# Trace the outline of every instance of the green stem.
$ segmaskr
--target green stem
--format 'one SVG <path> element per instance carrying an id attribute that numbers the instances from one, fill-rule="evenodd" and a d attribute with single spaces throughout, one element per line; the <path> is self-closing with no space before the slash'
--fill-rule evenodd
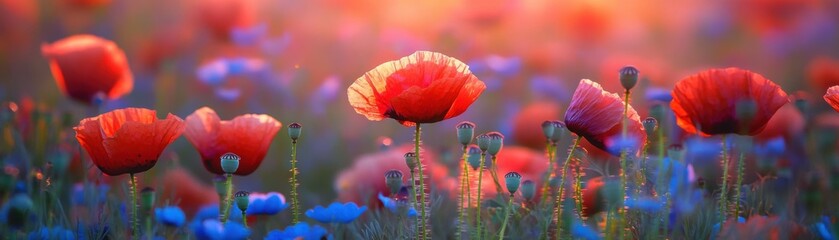
<path id="1" fill-rule="evenodd" d="M 624 206 L 623 202 L 627 197 L 627 170 L 628 153 L 625 149 L 621 149 L 620 158 L 620 163 L 621 167 L 620 172 L 620 186 L 622 198 L 618 204 L 617 214 L 618 220 L 617 230 L 620 231 L 617 239 L 623 239 L 624 235 L 624 224 L 626 219 Z M 628 116 L 629 102 L 631 93 L 629 89 L 625 90 L 624 107 L 624 111 L 622 121 L 623 121 L 622 128 L 622 133 L 621 137 L 625 138 L 628 137 L 628 123 L 629 119 Z"/>
<path id="2" fill-rule="evenodd" d="M 507 207 L 505 211 L 505 217 L 503 221 L 499 235 L 499 240 L 503 240 L 505 233 L 506 226 L 510 216 L 510 211 L 512 208 L 512 207 L 514 196 L 515 195 L 511 194 L 510 197 Z"/>
<path id="3" fill-rule="evenodd" d="M 725 221 L 727 217 L 726 212 L 727 214 L 727 201 L 728 167 L 729 163 L 728 150 L 726 139 L 726 135 L 722 135 L 722 144 L 723 144 L 722 148 L 723 162 L 722 161 L 723 172 L 721 190 L 720 197 L 718 203 L 720 221 L 721 225 Z"/>
<path id="4" fill-rule="evenodd" d="M 139 235 L 137 234 L 139 226 L 138 215 L 137 197 L 136 188 L 137 188 L 136 179 L 134 173 L 129 173 L 129 188 L 130 200 L 131 204 L 130 206 L 131 210 L 130 227 L 131 238 L 134 239 Z"/>
<path id="5" fill-rule="evenodd" d="M 232 180 L 232 174 L 226 174 L 226 179 L 224 185 L 225 183 L 226 193 L 224 198 L 222 201 L 224 205 L 223 208 L 224 212 L 220 215 L 221 219 L 221 223 L 226 223 L 229 217 L 230 210 L 232 203 L 232 191 L 233 187 Z"/>
<path id="6" fill-rule="evenodd" d="M 431 237 L 427 235 L 430 231 L 427 224 L 428 223 L 426 206 L 427 204 L 424 180 L 425 176 L 423 169 L 423 165 L 420 159 L 421 128 L 419 123 L 417 123 L 415 129 L 415 152 L 416 158 L 415 160 L 420 174 L 419 179 L 420 184 L 419 184 L 421 207 L 420 213 L 421 215 L 421 226 L 420 239 L 427 239 Z"/>
<path id="7" fill-rule="evenodd" d="M 583 217 L 584 205 L 582 195 L 582 175 L 581 164 L 575 160 L 571 160 L 577 162 L 575 165 L 575 173 L 574 192 L 576 204 L 576 208 L 579 218 L 583 221 Z"/>
<path id="8" fill-rule="evenodd" d="M 464 205 L 464 192 L 468 185 L 468 163 L 466 162 L 467 154 L 467 147 L 465 144 L 463 147 L 463 153 L 461 161 L 460 161 L 463 166 L 462 171 L 460 175 L 460 191 L 458 196 L 459 200 L 458 211 L 458 217 L 456 230 L 455 235 L 455 239 L 461 239 L 461 233 L 464 223 L 464 215 L 466 210 L 466 205 Z"/>
<path id="9" fill-rule="evenodd" d="M 549 185 L 550 180 L 555 176 L 554 163 L 553 148 L 556 147 L 553 143 L 552 145 L 549 139 L 546 144 L 546 153 L 548 160 L 549 165 L 548 170 L 545 174 L 542 181 L 542 187 L 541 192 L 540 203 L 545 203 L 547 200 Z"/>
<path id="10" fill-rule="evenodd" d="M 744 164 L 744 157 L 745 157 L 743 152 L 741 152 L 738 159 L 737 181 L 735 187 L 734 185 L 736 193 L 734 203 L 735 209 L 733 217 L 735 218 L 739 217 L 740 213 L 741 188 L 743 180 Z"/>
<path id="11" fill-rule="evenodd" d="M 569 153 L 563 165 L 560 179 L 560 183 L 558 187 L 558 195 L 556 198 L 556 202 L 554 211 L 556 216 L 556 222 L 555 235 L 556 239 L 560 239 L 561 233 L 561 213 L 562 207 L 561 207 L 564 196 L 563 189 L 564 189 L 566 174 L 568 170 L 568 166 L 572 158 L 581 138 L 578 136 L 574 141 L 569 151 Z"/>
<path id="12" fill-rule="evenodd" d="M 291 176 L 289 180 L 292 187 L 291 191 L 292 205 L 292 225 L 299 223 L 299 203 L 298 194 L 297 190 L 298 186 L 297 178 L 298 170 L 296 166 L 297 161 L 296 157 L 297 147 L 297 140 L 292 140 L 291 155 Z"/>
<path id="13" fill-rule="evenodd" d="M 499 194 L 503 193 L 504 190 L 502 189 L 497 172 L 497 157 L 494 155 L 492 155 L 492 167 L 490 172 L 493 180 L 496 187 L 496 193 Z"/>
<path id="14" fill-rule="evenodd" d="M 154 236 L 154 234 L 152 231 L 152 224 L 150 210 L 149 212 L 148 210 L 147 215 L 145 218 L 146 231 L 145 233 L 148 240 L 152 240 Z"/>
<path id="15" fill-rule="evenodd" d="M 243 225 L 246 227 L 244 228 L 248 228 L 248 224 L 246 214 L 246 209 L 244 210 L 242 210 L 242 217 Z"/>
<path id="16" fill-rule="evenodd" d="M 476 221 L 477 226 L 475 230 L 475 239 L 480 239 L 481 234 L 482 222 L 481 215 L 482 211 L 481 207 L 482 203 L 482 176 L 484 169 L 484 165 L 486 153 L 482 151 L 478 171 L 478 181 L 477 190 L 476 194 L 477 194 Z"/>
<path id="17" fill-rule="evenodd" d="M 417 189 L 415 175 L 415 171 L 412 167 L 410 170 L 411 180 L 411 188 L 412 186 L 410 193 L 410 203 L 414 205 L 416 209 L 417 208 L 420 208 L 419 203 L 417 200 L 417 194 L 416 196 Z M 416 228 L 416 234 L 417 238 L 421 229 L 420 226 L 421 222 L 415 219 L 414 223 Z"/>

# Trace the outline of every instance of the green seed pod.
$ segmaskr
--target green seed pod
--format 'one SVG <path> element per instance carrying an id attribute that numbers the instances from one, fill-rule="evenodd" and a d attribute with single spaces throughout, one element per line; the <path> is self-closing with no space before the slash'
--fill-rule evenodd
<path id="1" fill-rule="evenodd" d="M 385 182 L 389 189 L 391 194 L 397 194 L 401 188 L 403 183 L 403 174 L 400 170 L 393 169 L 388 171 L 385 174 Z"/>
<path id="2" fill-rule="evenodd" d="M 490 141 L 490 136 L 489 136 L 485 134 L 480 134 L 482 135 L 477 136 L 476 141 L 477 141 L 477 145 L 480 149 L 482 151 L 487 151 L 488 147 L 489 149 Z"/>
<path id="3" fill-rule="evenodd" d="M 249 203 L 249 192 L 245 191 L 239 191 L 234 194 L 234 196 L 235 202 L 238 208 L 243 212 L 247 210 Z"/>
<path id="4" fill-rule="evenodd" d="M 467 121 L 463 121 L 456 126 L 459 143 L 465 146 L 471 143 L 471 142 L 474 137 L 474 129 L 476 125 L 474 123 Z"/>
<path id="5" fill-rule="evenodd" d="M 155 202 L 156 198 L 156 194 L 154 189 L 150 187 L 144 187 L 140 192 L 140 208 L 145 212 L 151 211 L 154 207 Z"/>
<path id="6" fill-rule="evenodd" d="M 408 152 L 404 154 L 406 164 L 411 171 L 415 171 L 414 170 L 416 167 L 416 154 L 413 152 Z"/>
<path id="7" fill-rule="evenodd" d="M 644 119 L 642 123 L 643 125 L 648 138 L 652 138 L 658 126 L 658 122 L 655 118 L 651 117 L 647 117 L 649 118 Z"/>
<path id="8" fill-rule="evenodd" d="M 553 124 L 552 121 L 544 121 L 541 125 L 542 130 L 544 135 L 548 141 L 551 141 L 552 136 L 553 136 L 555 129 Z"/>
<path id="9" fill-rule="evenodd" d="M 536 189 L 535 183 L 533 181 L 529 180 L 524 180 L 526 181 L 522 182 L 520 187 L 522 196 L 525 200 L 530 201 L 535 197 Z"/>
<path id="10" fill-rule="evenodd" d="M 288 127 L 288 133 L 290 138 L 294 141 L 295 141 L 300 137 L 302 128 L 302 124 L 301 126 L 300 124 L 295 122 L 296 123 L 291 123 Z"/>
<path id="11" fill-rule="evenodd" d="M 619 70 L 619 76 L 621 84 L 625 90 L 629 91 L 630 90 L 637 84 L 638 80 L 639 72 L 634 66 L 629 65 L 624 67 Z"/>
<path id="12" fill-rule="evenodd" d="M 521 179 L 522 177 L 519 173 L 515 172 L 510 172 L 505 175 L 505 178 L 506 186 L 510 194 L 514 194 L 518 189 L 521 183 Z"/>
<path id="13" fill-rule="evenodd" d="M 480 166 L 481 156 L 481 152 L 482 152 L 479 147 L 473 144 L 468 146 L 467 151 L 467 160 L 469 164 L 473 169 L 473 170 L 477 170 Z"/>
<path id="14" fill-rule="evenodd" d="M 220 164 L 223 171 L 228 174 L 232 174 L 235 173 L 239 166 L 239 162 L 240 158 L 239 156 L 233 153 L 227 153 L 223 155 L 222 155 L 220 159 L 221 163 Z"/>
<path id="15" fill-rule="evenodd" d="M 501 133 L 497 132 L 491 132 L 486 134 L 490 139 L 488 149 L 486 150 L 488 154 L 495 155 L 499 153 L 503 146 L 503 143 L 504 137 Z"/>
<path id="16" fill-rule="evenodd" d="M 552 136 L 550 140 L 555 143 L 557 143 L 567 134 L 567 130 L 566 126 L 563 121 L 553 120 L 552 123 L 554 127 L 554 131 Z"/>

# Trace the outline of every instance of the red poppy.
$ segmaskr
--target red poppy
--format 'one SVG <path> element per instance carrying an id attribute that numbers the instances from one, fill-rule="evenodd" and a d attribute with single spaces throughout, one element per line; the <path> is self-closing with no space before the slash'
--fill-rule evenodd
<path id="1" fill-rule="evenodd" d="M 184 122 L 175 115 L 169 114 L 166 119 L 161 120 L 156 118 L 156 111 L 142 108 L 126 108 L 112 111 L 95 117 L 83 119 L 75 129 L 77 141 L 86 149 L 94 164 L 104 173 L 113 176 L 129 173 L 137 173 L 146 171 L 154 166 L 163 150 L 184 132 Z"/>
<path id="2" fill-rule="evenodd" d="M 811 85 L 819 91 L 824 91 L 831 87 L 839 84 L 839 61 L 826 57 L 820 57 L 811 61 L 808 67 L 808 76 Z"/>
<path id="3" fill-rule="evenodd" d="M 176 203 L 188 216 L 192 216 L 204 206 L 219 202 L 219 197 L 214 186 L 202 183 L 184 168 L 178 167 L 173 169 L 168 170 L 164 173 L 157 186 L 163 186 L 160 196 L 172 203 Z"/>
<path id="4" fill-rule="evenodd" d="M 82 8 L 93 8 L 103 6 L 108 4 L 112 1 L 110 0 L 65 0 L 64 2 L 75 7 Z"/>
<path id="5" fill-rule="evenodd" d="M 547 140 L 542 130 L 541 124 L 545 121 L 559 119 L 561 112 L 561 107 L 556 102 L 549 102 L 537 102 L 527 105 L 517 114 L 513 121 L 513 131 L 512 138 L 516 144 L 526 146 L 535 149 L 544 149 Z"/>
<path id="6" fill-rule="evenodd" d="M 485 88 L 485 84 L 470 72 L 467 65 L 458 60 L 439 53 L 423 51 L 419 51 L 399 60 L 383 63 L 356 80 L 348 89 L 348 100 L 358 114 L 362 114 L 370 120 L 377 121 L 387 118 L 392 118 L 407 126 L 412 126 L 417 123 L 434 123 L 460 115 L 475 101 Z"/>
<path id="7" fill-rule="evenodd" d="M 826 102 L 835 110 L 839 113 L 839 86 L 833 86 L 828 89 L 826 93 L 823 97 Z"/>
<path id="8" fill-rule="evenodd" d="M 787 141 L 791 141 L 795 139 L 795 136 L 804 132 L 805 122 L 803 114 L 792 104 L 786 104 L 777 111 L 768 122 L 765 129 L 754 137 L 756 140 L 763 141 L 779 137 L 784 137 Z"/>
<path id="9" fill-rule="evenodd" d="M 198 15 L 199 19 L 204 26 L 210 30 L 214 37 L 224 40 L 229 39 L 231 30 L 236 27 L 245 27 L 253 25 L 255 21 L 256 10 L 257 6 L 254 0 L 205 0 L 196 2 L 199 13 Z"/>
<path id="10" fill-rule="evenodd" d="M 133 78 L 124 53 L 114 42 L 91 35 L 75 35 L 50 44 L 43 44 L 41 53 L 49 60 L 52 73 L 58 86 L 62 92 L 74 99 L 84 103 L 91 103 L 97 93 L 103 93 L 108 99 L 116 99 L 130 92 L 133 87 Z"/>
<path id="11" fill-rule="evenodd" d="M 759 74 L 746 70 L 735 68 L 727 68 L 725 69 L 712 69 L 701 72 L 678 81 L 672 93 L 673 99 L 670 104 L 677 118 L 677 124 L 688 133 L 696 133 L 706 136 L 710 135 L 735 133 L 745 135 L 756 135 L 764 129 L 768 121 L 780 107 L 789 102 L 787 95 L 779 86 Z M 743 100 L 751 100 L 756 102 L 757 110 L 753 118 L 744 120 L 736 118 L 736 105 Z"/>
<path id="12" fill-rule="evenodd" d="M 590 179 L 585 183 L 586 187 L 582 190 L 583 204 L 583 216 L 591 216 L 603 210 L 606 202 L 603 195 L 602 190 L 605 184 L 603 177 L 595 177 Z"/>
<path id="13" fill-rule="evenodd" d="M 623 130 L 623 122 L 624 102 L 619 95 L 602 90 L 600 85 L 587 79 L 582 79 L 576 89 L 565 115 L 565 122 L 568 129 L 579 136 L 583 137 L 593 145 L 614 155 L 620 155 L 619 149 L 613 148 L 623 143 L 619 140 Z M 634 142 L 631 150 L 635 151 L 646 142 L 646 135 L 638 114 L 630 105 L 627 112 L 628 119 L 627 134 L 628 140 Z"/>
<path id="14" fill-rule="evenodd" d="M 204 165 L 207 170 L 216 174 L 224 174 L 220 164 L 220 156 L 231 151 L 241 157 L 238 169 L 234 174 L 239 175 L 249 175 L 257 169 L 263 160 L 274 137 L 282 125 L 279 121 L 267 115 L 248 114 L 239 116 L 229 121 L 222 121 L 213 109 L 206 107 L 202 107 L 186 118 L 186 137 L 200 153 Z"/>
<path id="15" fill-rule="evenodd" d="M 503 178 L 499 179 L 504 186 L 503 177 L 507 172 L 516 172 L 522 175 L 522 181 L 527 180 L 535 181 L 536 189 L 541 189 L 543 175 L 548 168 L 548 161 L 542 152 L 529 149 L 524 147 L 516 146 L 505 146 L 503 150 L 498 153 L 497 158 L 497 175 Z M 496 195 L 496 191 L 495 184 L 489 171 L 482 174 L 482 191 L 485 196 L 492 197 Z M 538 190 L 535 199 L 541 195 Z M 473 184 L 473 188 L 476 188 L 477 184 Z M 472 171 L 469 175 L 473 175 Z M 474 180 L 478 180 L 475 176 Z"/>

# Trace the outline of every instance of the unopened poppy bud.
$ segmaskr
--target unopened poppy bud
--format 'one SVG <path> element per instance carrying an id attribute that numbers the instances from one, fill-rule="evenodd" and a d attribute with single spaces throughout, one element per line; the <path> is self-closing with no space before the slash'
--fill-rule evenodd
<path id="1" fill-rule="evenodd" d="M 673 144 L 668 149 L 668 156 L 671 159 L 675 160 L 679 160 L 684 159 L 684 156 L 685 152 L 682 146 L 683 145 Z"/>
<path id="2" fill-rule="evenodd" d="M 301 126 L 300 124 L 295 122 L 296 123 L 291 123 L 288 127 L 288 133 L 290 138 L 294 141 L 295 141 L 300 137 L 302 128 L 302 124 Z"/>
<path id="3" fill-rule="evenodd" d="M 501 133 L 497 132 L 491 132 L 486 134 L 490 139 L 488 149 L 486 150 L 488 154 L 495 155 L 497 155 L 503 147 L 503 143 L 504 137 Z"/>
<path id="4" fill-rule="evenodd" d="M 477 170 L 480 166 L 481 158 L 481 152 L 482 152 L 479 147 L 473 144 L 467 148 L 467 160 L 469 164 L 473 169 L 473 170 Z"/>
<path id="5" fill-rule="evenodd" d="M 648 138 L 651 138 L 655 132 L 658 126 L 658 122 L 655 118 L 651 117 L 646 117 L 648 118 L 644 119 L 642 123 L 643 125 Z"/>
<path id="6" fill-rule="evenodd" d="M 737 102 L 735 106 L 735 112 L 737 120 L 749 121 L 754 118 L 757 114 L 758 110 L 757 102 L 751 99 L 744 99 Z"/>
<path id="7" fill-rule="evenodd" d="M 628 65 L 629 66 L 625 66 L 619 70 L 619 76 L 621 84 L 625 90 L 629 91 L 630 90 L 637 84 L 638 80 L 639 72 L 634 66 Z"/>
<path id="8" fill-rule="evenodd" d="M 533 199 L 535 196 L 536 188 L 535 183 L 531 180 L 524 180 L 526 181 L 522 182 L 520 187 L 522 196 L 524 199 L 529 201 Z"/>
<path id="9" fill-rule="evenodd" d="M 385 174 L 385 182 L 389 189 L 391 194 L 397 194 L 401 188 L 403 183 L 403 174 L 400 170 L 393 169 L 388 171 Z"/>
<path id="10" fill-rule="evenodd" d="M 243 212 L 247 210 L 249 203 L 249 192 L 245 191 L 239 191 L 234 194 L 234 196 L 235 202 L 238 208 Z"/>
<path id="11" fill-rule="evenodd" d="M 472 139 L 474 136 L 474 129 L 476 125 L 474 123 L 467 121 L 463 121 L 456 126 L 457 132 L 457 136 L 460 143 L 461 144 L 465 146 L 471 143 Z"/>
<path id="12" fill-rule="evenodd" d="M 140 208 L 144 211 L 151 211 L 151 209 L 153 209 L 155 202 L 156 198 L 156 194 L 154 189 L 150 187 L 144 187 L 140 192 Z"/>
<path id="13" fill-rule="evenodd" d="M 481 151 L 487 151 L 488 147 L 489 149 L 490 141 L 490 136 L 489 136 L 485 134 L 480 134 L 482 135 L 477 136 L 476 141 L 477 141 L 477 145 Z"/>
<path id="14" fill-rule="evenodd" d="M 239 162 L 240 158 L 239 156 L 233 153 L 226 153 L 220 157 L 221 164 L 220 164 L 223 171 L 228 174 L 232 174 L 235 173 L 239 166 Z"/>
<path id="15" fill-rule="evenodd" d="M 552 121 L 544 121 L 541 125 L 542 130 L 545 137 L 550 141 L 554 133 L 554 131 L 555 129 L 553 124 Z"/>
<path id="16" fill-rule="evenodd" d="M 567 129 L 565 123 L 561 121 L 555 120 L 552 123 L 554 127 L 554 131 L 552 136 L 550 140 L 555 143 L 558 143 L 563 137 L 567 133 Z"/>
<path id="17" fill-rule="evenodd" d="M 408 152 L 404 154 L 404 159 L 405 157 L 406 164 L 411 171 L 413 171 L 416 167 L 416 154 L 413 152 Z"/>
<path id="18" fill-rule="evenodd" d="M 226 179 L 224 176 L 218 175 L 217 176 L 213 178 L 213 183 L 218 195 L 222 196 L 226 194 L 227 192 L 227 186 L 225 185 Z"/>
<path id="19" fill-rule="evenodd" d="M 521 179 L 522 177 L 519 173 L 515 172 L 508 172 L 505 176 L 505 180 L 507 189 L 510 194 L 514 194 L 518 189 L 521 183 Z"/>

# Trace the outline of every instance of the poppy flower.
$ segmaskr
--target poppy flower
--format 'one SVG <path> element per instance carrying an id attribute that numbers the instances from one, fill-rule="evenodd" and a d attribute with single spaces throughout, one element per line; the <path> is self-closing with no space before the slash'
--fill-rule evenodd
<path id="1" fill-rule="evenodd" d="M 826 102 L 835 110 L 839 113 L 839 86 L 833 86 L 828 89 L 826 93 L 823 97 Z"/>
<path id="2" fill-rule="evenodd" d="M 542 122 L 559 118 L 561 114 L 561 107 L 557 103 L 550 101 L 545 101 L 543 102 L 536 102 L 526 106 L 517 114 L 513 120 L 513 131 L 512 137 L 515 143 L 535 149 L 544 149 L 547 140 L 543 134 L 541 126 Z"/>
<path id="3" fill-rule="evenodd" d="M 704 136 L 733 133 L 753 136 L 761 132 L 775 112 L 789 101 L 787 95 L 778 85 L 758 74 L 750 71 L 737 68 L 728 68 L 724 69 L 712 69 L 701 72 L 678 81 L 672 93 L 673 99 L 670 104 L 676 116 L 678 125 L 688 133 L 700 134 Z M 736 115 L 736 105 L 743 100 L 753 100 L 757 109 L 754 115 L 748 119 L 738 119 Z"/>
<path id="4" fill-rule="evenodd" d="M 629 141 L 622 141 L 620 137 L 624 128 L 623 123 L 624 102 L 618 94 L 605 92 L 600 85 L 587 79 L 582 79 L 573 95 L 572 100 L 565 114 L 565 124 L 570 131 L 584 138 L 593 145 L 616 156 L 621 152 L 619 146 L 623 146 L 622 142 L 635 142 L 634 146 L 630 151 L 635 152 L 646 140 L 646 134 L 637 112 L 629 105 L 627 113 L 628 119 L 627 134 Z"/>
<path id="5" fill-rule="evenodd" d="M 114 42 L 91 35 L 75 35 L 60 40 L 52 44 L 43 44 L 41 53 L 49 60 L 50 68 L 58 86 L 63 93 L 76 100 L 85 103 L 92 103 L 96 95 L 101 93 L 109 99 L 116 99 L 130 92 L 133 87 L 133 78 L 124 53 Z"/>
<path id="6" fill-rule="evenodd" d="M 412 126 L 417 123 L 433 123 L 461 115 L 476 100 L 486 87 L 484 83 L 471 73 L 466 64 L 458 60 L 436 52 L 419 51 L 395 61 L 383 63 L 356 80 L 348 89 L 348 98 L 355 111 L 373 121 L 379 121 L 385 118 L 392 118 L 407 126 Z"/>
<path id="7" fill-rule="evenodd" d="M 583 216 L 591 216 L 603 210 L 606 204 L 602 191 L 605 184 L 603 177 L 597 177 L 590 179 L 586 182 L 585 187 L 582 191 L 583 203 Z"/>
<path id="8" fill-rule="evenodd" d="M 192 216 L 199 211 L 200 207 L 210 204 L 214 204 L 219 202 L 219 197 L 214 187 L 210 185 L 201 182 L 187 170 L 181 167 L 177 167 L 166 171 L 160 179 L 158 186 L 163 186 L 162 192 L 161 196 L 166 196 L 170 202 L 177 202 L 179 207 L 189 216 Z"/>
<path id="9" fill-rule="evenodd" d="M 777 111 L 768 122 L 765 129 L 754 137 L 755 139 L 761 141 L 767 141 L 779 137 L 783 137 L 788 140 L 793 140 L 799 134 L 804 132 L 805 122 L 803 114 L 796 108 L 794 104 L 786 104 Z"/>
<path id="10" fill-rule="evenodd" d="M 156 220 L 166 226 L 175 227 L 179 227 L 183 225 L 186 220 L 186 216 L 183 210 L 176 206 L 170 206 L 168 207 L 160 208 L 156 208 L 154 212 L 155 212 L 155 216 Z"/>
<path id="11" fill-rule="evenodd" d="M 116 110 L 94 117 L 83 119 L 78 126 L 74 128 L 77 140 L 90 156 L 94 164 L 104 173 L 111 176 L 121 175 L 127 173 L 137 173 L 146 171 L 154 166 L 163 150 L 184 132 L 184 122 L 176 116 L 169 114 L 166 119 L 157 119 L 156 111 L 142 108 L 127 108 Z"/>
<path id="12" fill-rule="evenodd" d="M 839 60 L 832 59 L 827 57 L 820 57 L 810 61 L 808 68 L 808 77 L 811 85 L 819 91 L 825 91 L 829 88 L 839 84 Z"/>
<path id="13" fill-rule="evenodd" d="M 186 118 L 186 137 L 200 153 L 205 168 L 209 171 L 216 174 L 225 174 L 220 165 L 220 157 L 224 154 L 230 152 L 237 154 L 241 158 L 238 170 L 233 174 L 240 175 L 248 175 L 254 172 L 261 163 L 267 153 L 269 145 L 282 125 L 279 121 L 267 115 L 248 114 L 239 116 L 229 121 L 222 121 L 213 109 L 204 107 L 197 110 Z"/>

